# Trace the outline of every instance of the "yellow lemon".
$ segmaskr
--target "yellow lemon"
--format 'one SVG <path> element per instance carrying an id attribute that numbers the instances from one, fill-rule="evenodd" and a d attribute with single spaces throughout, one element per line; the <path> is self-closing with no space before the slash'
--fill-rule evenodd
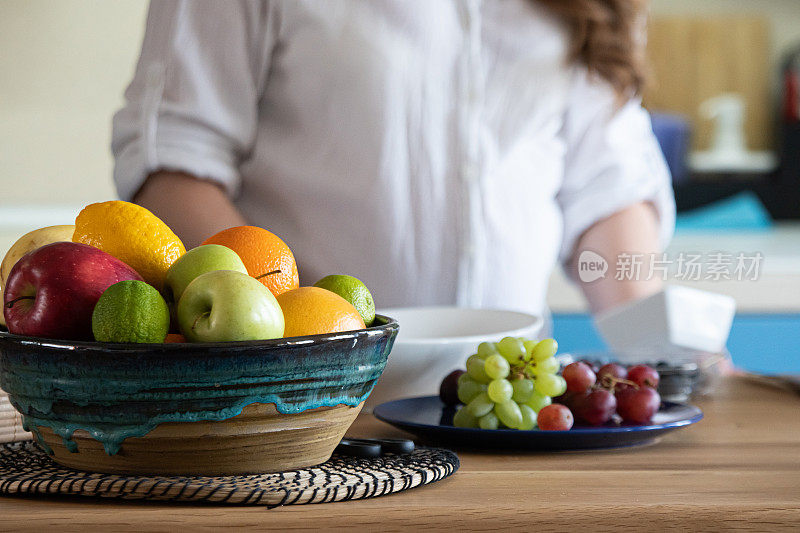
<path id="1" fill-rule="evenodd" d="M 123 261 L 140 274 L 142 278 L 157 289 L 161 290 L 167 271 L 174 261 L 185 253 L 184 245 L 171 229 L 165 223 L 144 207 L 124 201 L 108 201 L 88 205 L 79 214 L 75 222 L 75 231 L 72 241 L 96 247 Z"/>

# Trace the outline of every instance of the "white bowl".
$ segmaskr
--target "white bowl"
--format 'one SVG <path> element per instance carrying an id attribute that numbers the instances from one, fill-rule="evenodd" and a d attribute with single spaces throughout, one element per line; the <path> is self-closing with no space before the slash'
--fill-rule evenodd
<path id="1" fill-rule="evenodd" d="M 500 310 L 447 307 L 388 308 L 377 312 L 396 319 L 401 326 L 384 371 L 366 402 L 365 409 L 370 410 L 374 406 L 387 401 L 407 397 L 438 394 L 440 384 L 443 378 L 453 370 L 465 367 L 466 358 L 475 352 L 479 343 L 485 341 L 496 342 L 506 336 L 536 338 L 543 325 L 541 318 L 519 312 Z"/>

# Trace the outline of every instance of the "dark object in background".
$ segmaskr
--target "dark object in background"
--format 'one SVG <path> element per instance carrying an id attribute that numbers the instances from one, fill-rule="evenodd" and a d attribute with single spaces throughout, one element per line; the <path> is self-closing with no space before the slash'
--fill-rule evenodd
<path id="1" fill-rule="evenodd" d="M 773 216 L 777 218 L 800 219 L 800 46 L 786 56 L 783 67 L 783 114 L 780 128 L 781 150 L 781 166 L 777 174 L 773 176 L 765 191 L 765 203 Z"/>
<path id="2" fill-rule="evenodd" d="M 654 366 L 659 373 L 660 379 L 658 389 L 663 398 L 670 401 L 686 401 L 692 393 L 695 388 L 701 388 L 704 384 L 703 382 L 704 378 L 700 369 L 696 363 L 673 364 L 669 364 L 665 362 L 660 362 Z"/>
<path id="3" fill-rule="evenodd" d="M 783 86 L 782 91 L 782 117 L 784 123 L 793 123 L 800 122 L 800 47 L 787 54 L 782 67 Z"/>
<path id="4" fill-rule="evenodd" d="M 735 174 L 703 175 L 702 181 L 690 178 L 682 182 L 675 181 L 675 193 L 676 205 L 679 212 L 702 206 L 734 195 L 743 191 L 754 191 L 774 219 L 800 219 L 800 46 L 787 55 L 783 63 L 782 77 L 783 83 L 781 98 L 781 109 L 777 113 L 778 145 L 780 164 L 776 171 L 767 175 Z"/>
<path id="5" fill-rule="evenodd" d="M 688 119 L 680 115 L 661 113 L 651 113 L 652 130 L 657 139 L 672 176 L 673 184 L 684 183 L 689 179 L 686 163 L 689 146 L 690 130 Z"/>
<path id="6" fill-rule="evenodd" d="M 660 379 L 657 389 L 663 400 L 677 402 L 687 401 L 691 395 L 703 395 L 709 393 L 719 376 L 720 368 L 728 357 L 719 355 L 711 355 L 696 363 L 675 363 L 659 362 L 654 367 L 659 373 Z"/>

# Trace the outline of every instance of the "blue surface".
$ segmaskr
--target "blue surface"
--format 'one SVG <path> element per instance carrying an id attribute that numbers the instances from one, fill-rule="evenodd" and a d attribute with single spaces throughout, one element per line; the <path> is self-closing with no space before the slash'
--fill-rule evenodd
<path id="1" fill-rule="evenodd" d="M 690 132 L 689 120 L 685 117 L 680 115 L 658 113 L 651 113 L 652 128 L 667 163 L 674 183 L 681 183 L 688 180 L 688 174 L 686 170 L 686 157 Z"/>
<path id="2" fill-rule="evenodd" d="M 397 400 L 384 403 L 374 408 L 373 413 L 377 418 L 416 435 L 426 441 L 458 447 L 503 449 L 512 448 L 535 450 L 563 450 L 620 447 L 646 443 L 667 432 L 698 422 L 704 416 L 698 408 L 690 405 L 666 402 L 648 425 L 607 424 L 602 426 L 576 426 L 567 431 L 520 430 L 504 429 L 490 430 L 456 427 L 451 424 L 454 408 L 445 406 L 437 395 Z"/>
<path id="3" fill-rule="evenodd" d="M 728 347 L 735 365 L 746 370 L 764 373 L 800 373 L 800 343 L 797 338 L 800 333 L 800 314 L 738 314 L 735 318 L 729 339 Z M 607 347 L 597 333 L 590 317 L 585 314 L 553 314 L 553 327 L 554 337 L 559 341 L 559 351 L 568 352 L 596 352 L 607 351 Z"/>
<path id="4" fill-rule="evenodd" d="M 676 231 L 705 231 L 712 230 L 719 231 L 762 230 L 769 229 L 773 224 L 771 217 L 761 201 L 753 192 L 745 191 L 730 197 L 696 209 L 678 214 L 676 221 Z"/>

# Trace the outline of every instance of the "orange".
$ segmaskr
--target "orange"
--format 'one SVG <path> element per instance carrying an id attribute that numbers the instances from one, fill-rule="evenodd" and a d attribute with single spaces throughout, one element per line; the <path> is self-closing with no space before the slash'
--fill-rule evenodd
<path id="1" fill-rule="evenodd" d="M 181 334 L 172 333 L 168 333 L 165 338 L 163 342 L 166 343 L 184 343 L 188 342 L 185 337 Z"/>
<path id="2" fill-rule="evenodd" d="M 299 284 L 299 277 L 296 261 L 290 249 L 280 238 L 263 228 L 252 226 L 239 226 L 224 230 L 205 240 L 202 245 L 213 244 L 222 245 L 232 249 L 238 254 L 247 269 L 249 275 L 261 281 L 276 297 L 286 291 L 297 288 Z M 275 271 L 279 273 L 268 274 Z"/>
<path id="3" fill-rule="evenodd" d="M 172 263 L 185 253 L 184 245 L 171 229 L 165 223 L 144 207 L 124 201 L 108 201 L 88 205 L 78 215 L 75 222 L 75 231 L 72 238 L 73 242 L 83 243 L 100 249 L 121 260 L 140 274 L 145 281 L 157 289 L 161 290 L 166 273 Z"/>
<path id="4" fill-rule="evenodd" d="M 364 329 L 365 325 L 360 315 L 353 305 L 340 296 L 328 290 L 317 287 L 300 287 L 280 294 L 276 298 L 283 312 L 285 323 L 284 337 L 331 333 Z"/>

